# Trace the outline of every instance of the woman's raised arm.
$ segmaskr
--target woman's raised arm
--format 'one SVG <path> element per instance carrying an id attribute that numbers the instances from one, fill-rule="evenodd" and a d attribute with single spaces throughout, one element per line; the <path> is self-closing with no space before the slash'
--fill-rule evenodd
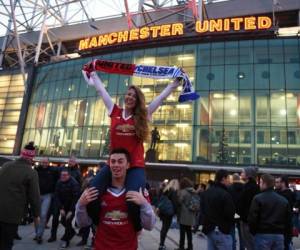
<path id="1" fill-rule="evenodd" d="M 82 71 L 84 77 L 89 86 L 94 86 L 99 96 L 102 97 L 104 103 L 107 109 L 109 115 L 112 111 L 113 110 L 114 104 L 111 97 L 105 88 L 104 85 L 101 80 L 98 76 L 96 72 L 92 72 L 91 71 L 89 79 L 87 76 L 87 73 L 84 71 Z"/>
<path id="2" fill-rule="evenodd" d="M 173 91 L 180 85 L 180 78 L 176 78 L 172 83 L 168 84 L 168 86 L 162 91 L 160 95 L 155 98 L 148 106 L 148 117 L 151 117 L 152 113 L 156 111 L 162 103 L 171 93 Z"/>

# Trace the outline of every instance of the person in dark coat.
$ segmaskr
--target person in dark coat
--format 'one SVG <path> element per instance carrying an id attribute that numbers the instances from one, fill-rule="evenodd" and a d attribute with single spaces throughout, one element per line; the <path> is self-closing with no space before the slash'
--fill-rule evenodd
<path id="1" fill-rule="evenodd" d="M 180 234 L 179 249 L 177 250 L 184 250 L 185 240 L 185 235 L 187 235 L 187 240 L 188 246 L 187 250 L 192 250 L 193 248 L 192 235 L 192 227 L 195 223 L 196 215 L 196 211 L 191 211 L 188 206 L 189 206 L 189 201 L 191 200 L 192 196 L 193 195 L 197 195 L 195 190 L 194 190 L 192 181 L 189 179 L 185 177 L 180 182 L 180 190 L 178 193 L 178 200 L 179 208 L 178 217 L 178 221 L 180 225 Z"/>
<path id="2" fill-rule="evenodd" d="M 69 171 L 72 177 L 78 182 L 81 187 L 82 183 L 82 178 L 79 166 L 75 157 L 74 156 L 70 157 L 70 158 L 68 162 L 68 165 Z"/>
<path id="3" fill-rule="evenodd" d="M 235 218 L 235 224 L 233 228 L 232 228 L 233 246 L 233 250 L 236 250 L 236 245 L 235 228 L 237 228 L 238 229 L 239 241 L 240 250 L 244 250 L 244 246 L 243 241 L 241 236 L 240 219 L 240 214 L 238 210 L 238 207 L 241 196 L 243 190 L 244 184 L 241 182 L 240 177 L 238 173 L 236 173 L 232 175 L 232 183 L 228 188 L 228 190 L 231 195 L 233 199 L 236 210 L 235 213 L 237 214 L 237 218 Z"/>
<path id="4" fill-rule="evenodd" d="M 289 181 L 288 177 L 284 175 L 285 176 L 281 176 L 275 179 L 275 186 L 277 185 L 276 192 L 288 200 L 291 211 L 292 214 L 293 212 L 293 207 L 295 206 L 296 202 L 296 195 L 289 187 Z M 290 233 L 284 235 L 284 248 L 285 250 L 289 250 L 292 242 L 292 238 Z"/>
<path id="5" fill-rule="evenodd" d="M 77 181 L 73 177 L 72 178 L 68 169 L 62 169 L 60 176 L 60 180 L 56 183 L 55 196 L 58 208 L 59 208 L 61 217 L 61 222 L 65 229 L 65 233 L 62 240 L 63 240 L 61 247 L 64 248 L 68 247 L 70 241 L 73 237 L 75 235 L 75 231 L 72 226 L 72 221 L 74 217 L 75 213 L 75 206 L 79 198 L 80 194 L 80 187 Z"/>
<path id="6" fill-rule="evenodd" d="M 242 170 L 241 177 L 242 179 L 245 183 L 243 190 L 241 194 L 239 202 L 238 209 L 241 219 L 241 232 L 242 238 L 244 245 L 247 250 L 254 250 L 254 238 L 249 229 L 248 220 L 249 211 L 252 200 L 260 191 L 259 187 L 256 182 L 257 169 L 253 167 L 246 167 Z"/>
<path id="7" fill-rule="evenodd" d="M 250 232 L 254 235 L 255 239 L 255 250 L 284 250 L 284 235 L 291 235 L 292 229 L 292 212 L 290 208 L 289 203 L 284 197 L 278 194 L 274 190 L 274 177 L 268 174 L 261 175 L 260 183 L 260 187 L 262 192 L 254 197 L 251 204 L 248 217 L 248 223 L 250 228 Z"/>
<path id="8" fill-rule="evenodd" d="M 41 198 L 41 217 L 39 225 L 37 227 L 35 240 L 36 240 L 38 244 L 42 244 L 42 239 L 46 224 L 47 220 L 47 217 L 51 203 L 52 198 L 54 194 L 56 183 L 58 179 L 58 172 L 53 168 L 49 166 L 49 162 L 48 158 L 47 158 L 42 161 L 40 165 L 36 170 L 38 174 L 39 178 L 39 183 Z"/>
<path id="9" fill-rule="evenodd" d="M 178 205 L 178 199 L 179 183 L 177 179 L 172 179 L 162 191 L 162 195 L 166 196 L 172 203 L 174 209 L 175 215 Z M 158 208 L 157 212 L 162 222 L 162 227 L 160 233 L 160 239 L 159 250 L 164 250 L 166 249 L 165 245 L 165 241 L 166 237 L 171 225 L 172 221 L 174 215 L 168 215 L 161 213 Z"/>
<path id="10" fill-rule="evenodd" d="M 232 238 L 230 234 L 232 228 L 234 224 L 234 219 L 235 209 L 234 202 L 232 197 L 228 191 L 227 187 L 229 184 L 229 175 L 227 170 L 222 169 L 217 171 L 214 184 L 213 184 L 203 193 L 202 198 L 201 205 L 201 209 L 203 216 L 203 231 L 207 236 L 208 250 L 228 250 L 232 249 Z"/>
<path id="11" fill-rule="evenodd" d="M 25 208 L 28 202 L 30 204 L 35 220 L 35 224 L 39 224 L 40 208 L 40 197 L 38 180 L 38 176 L 35 170 L 32 169 L 32 161 L 35 155 L 35 150 L 34 143 L 30 141 L 21 152 L 21 157 L 13 161 L 5 163 L 0 169 L 0 195 L 1 199 L 0 206 L 0 250 L 10 250 L 13 246 L 13 240 L 17 232 L 18 225 L 21 223 Z"/>

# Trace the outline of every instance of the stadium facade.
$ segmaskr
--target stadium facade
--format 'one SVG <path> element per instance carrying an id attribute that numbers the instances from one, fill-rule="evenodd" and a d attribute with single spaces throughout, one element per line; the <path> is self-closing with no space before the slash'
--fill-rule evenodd
<path id="1" fill-rule="evenodd" d="M 272 12 L 272 5 L 249 8 L 247 14 L 238 6 L 232 11 L 238 1 L 230 1 L 223 4 L 223 13 L 217 3 L 210 7 L 211 18 L 203 21 L 187 22 L 181 18 L 172 16 L 159 21 L 155 24 L 127 30 L 120 23 L 122 18 L 109 19 L 110 25 L 104 26 L 99 34 L 81 35 L 82 24 L 69 28 L 72 32 L 72 40 L 66 40 L 65 45 L 70 53 L 77 53 L 78 58 L 63 60 L 59 56 L 45 63 L 27 68 L 27 85 L 22 107 L 23 89 L 21 75 L 11 70 L 3 70 L 0 75 L 2 116 L 0 133 L 1 139 L 0 154 L 18 154 L 21 146 L 32 139 L 38 147 L 38 156 L 52 158 L 58 160 L 74 155 L 83 162 L 92 163 L 107 156 L 109 141 L 109 118 L 102 101 L 93 88 L 88 87 L 81 74 L 81 69 L 84 64 L 96 58 L 129 63 L 152 65 L 180 66 L 188 73 L 200 98 L 196 102 L 178 103 L 179 88 L 167 98 L 163 105 L 153 116 L 152 127 L 157 127 L 160 134 L 160 142 L 158 143 L 159 163 L 151 164 L 153 171 L 150 175 L 156 175 L 167 166 L 173 169 L 185 169 L 194 170 L 198 182 L 208 178 L 210 171 L 224 165 L 233 172 L 241 166 L 255 165 L 267 172 L 288 171 L 296 176 L 300 173 L 300 3 L 293 0 L 276 13 L 276 20 Z M 154 99 L 166 86 L 170 81 L 165 79 L 150 79 L 111 74 L 99 74 L 116 103 L 122 105 L 125 91 L 130 84 L 140 86 L 145 95 L 147 103 Z M 176 171 L 170 172 L 164 176 L 172 177 Z M 59 32 L 67 27 L 53 29 Z M 145 149 L 149 149 L 149 143 L 145 143 Z M 200 175 L 198 170 L 207 173 Z"/>

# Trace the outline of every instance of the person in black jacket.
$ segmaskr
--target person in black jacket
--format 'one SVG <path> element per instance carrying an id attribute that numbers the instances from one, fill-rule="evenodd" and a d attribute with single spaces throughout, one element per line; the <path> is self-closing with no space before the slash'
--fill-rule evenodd
<path id="1" fill-rule="evenodd" d="M 286 198 L 289 203 L 291 211 L 292 214 L 293 212 L 293 207 L 295 206 L 296 202 L 296 194 L 290 189 L 289 188 L 289 181 L 287 176 L 283 175 L 275 179 L 275 182 L 276 192 L 280 195 Z M 289 234 L 284 236 L 284 242 L 285 250 L 289 250 L 292 240 L 291 234 Z"/>
<path id="2" fill-rule="evenodd" d="M 248 216 L 250 207 L 253 197 L 259 193 L 260 191 L 259 187 L 256 182 L 256 175 L 257 171 L 256 168 L 252 167 L 247 167 L 242 170 L 241 177 L 245 184 L 238 203 L 238 208 L 239 214 L 241 218 L 240 224 L 241 228 L 241 234 L 244 245 L 247 250 L 253 250 L 254 248 L 254 238 L 252 234 L 250 232 L 247 219 L 248 219 Z"/>
<path id="3" fill-rule="evenodd" d="M 82 184 L 82 178 L 81 174 L 80 169 L 75 156 L 71 156 L 68 162 L 68 168 L 71 176 L 78 182 L 81 187 Z"/>
<path id="4" fill-rule="evenodd" d="M 69 246 L 70 241 L 75 234 L 75 231 L 72 226 L 72 221 L 74 217 L 75 211 L 75 206 L 80 195 L 80 187 L 77 181 L 73 177 L 72 178 L 68 169 L 62 169 L 60 176 L 60 180 L 56 183 L 55 195 L 57 204 L 60 211 L 62 225 L 65 227 L 65 233 L 63 237 L 63 241 L 61 247 L 61 248 L 65 248 Z"/>
<path id="5" fill-rule="evenodd" d="M 201 203 L 201 209 L 203 216 L 203 231 L 207 236 L 208 250 L 228 250 L 232 249 L 232 238 L 230 234 L 232 228 L 234 223 L 235 206 L 232 197 L 228 192 L 227 187 L 229 184 L 229 175 L 227 170 L 222 169 L 217 171 L 215 179 L 215 183 L 208 189 L 203 193 Z"/>
<path id="6" fill-rule="evenodd" d="M 39 178 L 39 185 L 41 197 L 41 211 L 40 222 L 38 226 L 37 227 L 35 240 L 36 240 L 38 244 L 41 244 L 44 231 L 46 225 L 47 217 L 53 195 L 55 190 L 55 186 L 58 179 L 58 175 L 57 171 L 53 168 L 49 166 L 49 164 L 48 157 L 41 162 L 41 164 L 36 170 L 38 174 Z"/>
<path id="7" fill-rule="evenodd" d="M 240 212 L 238 211 L 238 207 L 241 196 L 244 186 L 245 185 L 241 182 L 240 177 L 238 173 L 236 173 L 232 175 L 232 179 L 233 183 L 228 187 L 228 190 L 232 197 L 235 205 L 236 210 L 235 213 L 239 216 L 240 216 Z M 235 224 L 232 230 L 231 234 L 233 238 L 233 250 L 236 250 L 236 242 L 235 231 L 235 227 L 238 229 L 239 241 L 240 250 L 244 250 L 244 246 L 243 241 L 241 236 L 240 219 L 241 218 L 236 218 L 235 220 Z"/>
<path id="8" fill-rule="evenodd" d="M 290 235 L 292 230 L 292 225 L 291 221 L 292 213 L 288 201 L 283 197 L 278 194 L 274 191 L 274 177 L 268 174 L 261 175 L 260 183 L 260 187 L 263 192 L 255 196 L 251 204 L 249 212 L 248 221 L 251 233 L 255 236 L 255 250 L 284 250 L 284 235 Z"/>

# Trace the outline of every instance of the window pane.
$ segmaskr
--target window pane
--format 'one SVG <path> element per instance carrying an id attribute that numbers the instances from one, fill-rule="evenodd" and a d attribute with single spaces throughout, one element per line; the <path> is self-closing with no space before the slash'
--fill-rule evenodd
<path id="1" fill-rule="evenodd" d="M 286 80 L 286 85 L 287 89 L 300 89 L 300 64 L 296 63 L 292 64 L 285 64 Z"/>
<path id="2" fill-rule="evenodd" d="M 235 64 L 239 63 L 238 46 L 238 42 L 226 42 L 225 45 L 225 64 Z"/>
<path id="3" fill-rule="evenodd" d="M 268 41 L 266 40 L 258 40 L 254 41 L 254 63 L 268 63 L 270 62 L 268 52 Z"/>
<path id="4" fill-rule="evenodd" d="M 258 89 L 269 89 L 269 85 L 270 75 L 269 68 L 268 64 L 256 64 L 255 66 L 254 64 L 255 76 L 255 88 Z"/>
<path id="5" fill-rule="evenodd" d="M 223 118 L 224 100 L 224 96 L 222 92 L 221 93 L 217 92 L 213 92 L 215 93 L 211 93 L 209 99 L 210 97 L 210 110 L 212 119 L 211 123 L 215 125 L 223 125 Z"/>
<path id="6" fill-rule="evenodd" d="M 254 87 L 254 82 L 253 77 L 254 73 L 253 69 L 253 65 L 247 64 L 243 65 L 240 65 L 238 76 L 239 80 L 239 83 L 240 89 L 253 89 Z"/>
<path id="7" fill-rule="evenodd" d="M 270 88 L 273 89 L 284 89 L 285 87 L 284 70 L 284 65 L 282 64 L 270 64 Z"/>
<path id="8" fill-rule="evenodd" d="M 286 118 L 287 114 L 286 105 L 286 96 L 284 92 L 276 92 L 271 94 L 271 99 L 270 103 L 271 111 L 271 118 L 272 126 L 286 126 Z"/>
<path id="9" fill-rule="evenodd" d="M 269 44 L 270 62 L 273 63 L 282 63 L 283 61 L 283 40 L 279 39 L 275 39 L 277 40 L 269 40 Z"/>
<path id="10" fill-rule="evenodd" d="M 200 163 L 206 163 L 208 162 L 208 158 L 209 140 L 209 131 L 208 127 L 204 126 L 200 126 L 202 127 L 197 128 L 196 133 L 196 139 L 197 137 L 196 146 L 196 161 Z"/>
<path id="11" fill-rule="evenodd" d="M 210 71 L 211 76 L 210 81 L 210 89 L 215 90 L 223 90 L 224 86 L 224 66 L 212 66 L 211 69 L 211 73 Z"/>
<path id="12" fill-rule="evenodd" d="M 299 48 L 298 44 L 298 40 L 296 39 L 284 39 L 284 51 L 285 53 L 284 58 L 286 63 L 299 63 L 300 61 Z"/>
<path id="13" fill-rule="evenodd" d="M 270 106 L 269 104 L 270 100 L 269 95 L 269 91 L 255 91 L 255 95 L 256 115 L 256 124 L 259 125 L 270 125 Z"/>
<path id="14" fill-rule="evenodd" d="M 240 41 L 239 44 L 239 62 L 242 64 L 253 63 L 253 41 L 251 40 L 249 41 Z"/>
<path id="15" fill-rule="evenodd" d="M 207 44 L 199 44 L 198 47 L 198 53 L 197 63 L 199 66 L 206 65 L 210 65 L 210 52 L 211 52 L 210 48 L 210 44 L 209 43 Z"/>
<path id="16" fill-rule="evenodd" d="M 225 89 L 234 90 L 234 89 L 238 89 L 238 70 L 238 65 L 225 65 Z"/>
<path id="17" fill-rule="evenodd" d="M 221 43 L 212 43 L 211 46 L 211 65 L 223 65 L 224 63 L 224 44 L 223 42 Z"/>
<path id="18" fill-rule="evenodd" d="M 271 147 L 270 142 L 271 140 L 270 127 L 257 127 L 256 135 L 257 137 L 256 138 L 257 146 L 256 144 L 257 150 L 257 164 L 262 165 L 267 165 L 271 164 Z"/>

